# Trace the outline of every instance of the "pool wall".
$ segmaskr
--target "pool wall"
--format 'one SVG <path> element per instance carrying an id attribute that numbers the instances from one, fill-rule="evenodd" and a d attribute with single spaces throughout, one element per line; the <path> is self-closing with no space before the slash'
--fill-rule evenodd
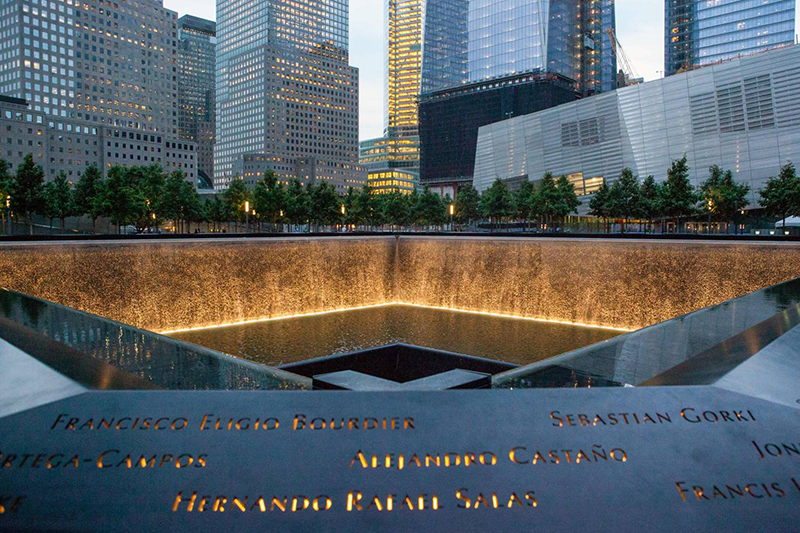
<path id="1" fill-rule="evenodd" d="M 15 290 L 152 331 L 166 331 L 399 302 L 634 330 L 706 307 L 800 276 L 800 245 L 782 243 L 528 238 L 388 236 L 384 237 L 303 237 L 208 240 L 12 243 L 0 244 L 0 286 Z"/>

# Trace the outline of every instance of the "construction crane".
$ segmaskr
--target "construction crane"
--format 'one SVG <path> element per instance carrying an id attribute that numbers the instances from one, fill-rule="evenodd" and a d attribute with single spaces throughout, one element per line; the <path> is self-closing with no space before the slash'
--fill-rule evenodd
<path id="1" fill-rule="evenodd" d="M 637 80 L 639 78 L 632 64 L 628 58 L 627 55 L 619 42 L 613 29 L 609 29 L 605 31 L 609 35 L 612 47 L 612 51 L 619 61 L 622 70 L 626 78 L 631 81 Z"/>

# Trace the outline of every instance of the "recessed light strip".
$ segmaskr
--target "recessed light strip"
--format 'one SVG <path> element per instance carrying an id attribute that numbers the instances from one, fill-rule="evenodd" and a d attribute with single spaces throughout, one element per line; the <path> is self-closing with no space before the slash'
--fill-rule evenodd
<path id="1" fill-rule="evenodd" d="M 462 309 L 403 302 L 389 302 L 385 303 L 330 310 L 281 316 L 251 319 L 234 322 L 161 331 L 157 333 L 166 335 L 200 330 L 224 328 L 256 323 L 276 321 L 354 311 L 375 308 L 395 306 L 403 306 L 446 311 L 502 318 L 547 323 L 576 326 L 597 329 L 625 332 L 636 331 L 633 329 L 582 323 L 551 319 L 529 317 L 492 312 Z"/>

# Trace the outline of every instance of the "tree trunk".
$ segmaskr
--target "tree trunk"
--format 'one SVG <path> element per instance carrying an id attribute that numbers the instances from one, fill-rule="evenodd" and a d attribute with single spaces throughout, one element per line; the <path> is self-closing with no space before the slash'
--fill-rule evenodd
<path id="1" fill-rule="evenodd" d="M 28 217 L 29 233 L 30 236 L 33 236 L 33 230 L 32 213 L 28 213 Z"/>

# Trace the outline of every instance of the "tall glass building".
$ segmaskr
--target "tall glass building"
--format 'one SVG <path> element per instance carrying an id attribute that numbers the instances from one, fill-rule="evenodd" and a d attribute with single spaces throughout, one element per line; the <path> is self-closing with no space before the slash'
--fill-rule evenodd
<path id="1" fill-rule="evenodd" d="M 362 141 L 359 148 L 359 162 L 370 171 L 379 170 L 378 174 L 370 173 L 370 185 L 375 183 L 373 175 L 380 175 L 384 188 L 388 182 L 382 179 L 392 170 L 401 168 L 410 173 L 418 173 L 419 163 L 418 111 L 417 103 L 421 85 L 423 0 L 384 0 L 385 29 L 384 122 L 384 137 Z"/>
<path id="2" fill-rule="evenodd" d="M 215 68 L 216 26 L 215 22 L 184 14 L 178 21 L 178 120 L 179 138 L 196 142 L 197 152 L 198 186 L 205 188 L 213 188 L 213 149 L 215 141 Z"/>
<path id="3" fill-rule="evenodd" d="M 366 171 L 358 165 L 358 70 L 348 65 L 348 0 L 220 0 L 217 4 L 217 54 L 216 59 L 217 141 L 214 154 L 214 189 L 225 189 L 236 175 L 252 187 L 268 168 L 283 182 L 296 178 L 304 182 L 325 180 L 342 193 L 350 186 L 361 186 L 366 180 Z"/>
<path id="4" fill-rule="evenodd" d="M 469 0 L 423 0 L 423 33 L 421 93 L 433 92 L 465 83 L 468 77 L 468 28 Z"/>
<path id="5" fill-rule="evenodd" d="M 385 132 L 405 136 L 417 136 L 417 99 L 420 87 L 421 66 L 422 12 L 422 0 L 385 0 L 386 21 L 385 76 L 385 86 L 386 108 L 384 126 Z"/>
<path id="6" fill-rule="evenodd" d="M 439 187 L 442 192 L 457 189 L 459 183 L 471 181 L 479 128 L 491 123 L 538 111 L 586 96 L 612 90 L 616 87 L 616 61 L 609 34 L 615 30 L 615 0 L 426 0 L 424 23 L 422 85 L 419 108 L 420 123 L 421 183 Z"/>
<path id="7" fill-rule="evenodd" d="M 665 74 L 670 75 L 697 67 L 794 43 L 796 0 L 666 0 L 665 5 Z"/>
<path id="8" fill-rule="evenodd" d="M 554 73 L 573 79 L 584 96 L 615 89 L 616 64 L 608 31 L 615 28 L 614 0 L 426 0 L 424 7 L 423 62 L 421 93 L 429 93 L 461 85 L 529 73 Z"/>

